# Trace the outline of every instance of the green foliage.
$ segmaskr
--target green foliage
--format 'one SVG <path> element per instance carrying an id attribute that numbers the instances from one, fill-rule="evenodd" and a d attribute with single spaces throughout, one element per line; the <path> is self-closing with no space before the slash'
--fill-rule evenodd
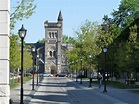
<path id="1" fill-rule="evenodd" d="M 21 54 L 20 56 L 21 51 L 20 53 L 20 47 L 18 43 L 18 39 L 19 39 L 17 35 L 13 35 L 11 36 L 10 37 L 10 71 L 13 72 L 16 67 L 17 69 L 20 65 L 20 59 L 21 57 L 20 58 Z"/>
<path id="2" fill-rule="evenodd" d="M 15 72 L 13 71 L 17 68 L 20 68 L 21 62 L 21 47 L 20 49 L 21 46 L 18 42 L 19 39 L 17 35 L 14 35 L 10 36 L 10 72 Z M 24 70 L 26 70 L 26 69 L 31 67 L 32 65 L 32 57 L 29 51 L 27 50 L 31 47 L 26 47 L 24 43 Z"/>
<path id="3" fill-rule="evenodd" d="M 68 42 L 70 44 L 75 44 L 76 42 L 76 40 L 72 37 L 66 36 L 68 35 L 63 35 L 62 39 L 62 43 L 64 43 Z"/>
<path id="4" fill-rule="evenodd" d="M 64 43 L 68 42 L 69 38 L 68 36 L 64 35 L 63 35 L 62 39 L 62 43 Z"/>
<path id="5" fill-rule="evenodd" d="M 136 11 L 139 7 L 139 1 L 137 0 L 122 0 L 119 6 L 118 10 L 115 10 L 111 13 L 113 17 L 114 22 L 121 27 L 124 28 L 130 25 L 134 20 L 134 15 Z"/>
<path id="6" fill-rule="evenodd" d="M 30 52 L 28 50 L 32 47 L 27 46 L 29 47 L 26 46 L 24 49 L 24 70 L 31 68 L 33 63 L 32 56 Z"/>
<path id="7" fill-rule="evenodd" d="M 92 56 L 92 60 L 93 60 L 96 58 L 94 57 L 100 53 L 100 50 L 98 46 L 97 48 L 96 42 L 96 38 L 98 34 L 99 28 L 98 24 L 96 23 L 98 22 L 92 22 L 88 20 L 87 19 L 83 25 L 81 25 L 80 29 L 79 29 L 76 31 L 74 32 L 77 34 L 77 38 L 75 43 L 73 45 L 74 49 L 73 47 L 73 50 L 71 50 L 67 51 L 67 56 L 69 60 L 68 61 L 70 62 L 78 60 L 80 63 L 80 60 L 82 57 L 83 69 L 88 69 L 89 71 L 89 67 L 88 67 L 90 64 L 89 57 L 90 53 Z M 78 66 L 79 68 L 77 69 L 82 69 Z M 90 61 L 92 62 L 94 61 Z"/>
<path id="8" fill-rule="evenodd" d="M 10 1 L 14 3 L 10 3 L 13 4 L 11 7 L 12 10 L 10 11 L 12 11 L 10 17 L 10 21 L 11 25 L 10 23 L 11 27 L 10 25 L 11 29 L 12 30 L 13 30 L 15 25 L 17 21 L 20 21 L 24 19 L 24 18 L 28 18 L 33 14 L 36 7 L 36 6 L 37 5 L 33 4 L 34 0 L 19 0 L 21 1 L 17 0 L 19 1 L 14 0 L 16 1 Z"/>
<path id="9" fill-rule="evenodd" d="M 45 38 L 42 39 L 37 41 L 37 43 L 45 43 Z"/>
<path id="10" fill-rule="evenodd" d="M 36 7 L 36 6 L 37 5 L 33 4 L 34 0 L 15 0 L 13 1 L 11 0 L 11 4 L 14 4 L 12 5 L 11 6 L 10 24 L 11 32 L 12 35 L 10 37 L 10 71 L 13 72 L 16 68 L 20 68 L 21 62 L 21 50 L 20 46 L 21 46 L 19 43 L 19 38 L 18 36 L 13 34 L 12 31 L 13 29 L 14 31 L 14 26 L 17 24 L 15 23 L 24 19 L 24 18 L 28 18 L 33 14 Z M 25 60 L 24 58 L 25 62 L 24 67 L 25 69 L 30 67 L 32 64 L 31 65 L 32 61 L 31 63 L 31 57 L 28 51 L 27 52 L 27 48 L 24 47 L 24 51 L 25 57 L 24 55 Z"/>

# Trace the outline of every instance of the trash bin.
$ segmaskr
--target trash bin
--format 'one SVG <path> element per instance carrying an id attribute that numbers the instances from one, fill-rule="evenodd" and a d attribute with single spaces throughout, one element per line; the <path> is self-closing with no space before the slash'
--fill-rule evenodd
<path id="1" fill-rule="evenodd" d="M 20 78 L 18 78 L 18 84 L 20 82 Z"/>

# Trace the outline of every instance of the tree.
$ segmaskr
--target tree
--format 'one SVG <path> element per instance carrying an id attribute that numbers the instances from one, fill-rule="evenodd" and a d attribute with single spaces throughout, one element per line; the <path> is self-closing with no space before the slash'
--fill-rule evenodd
<path id="1" fill-rule="evenodd" d="M 23 20 L 24 18 L 28 18 L 33 14 L 36 7 L 36 6 L 37 5 L 33 4 L 34 0 L 11 0 L 11 6 L 12 4 L 11 8 L 10 23 L 11 33 L 12 35 L 10 37 L 10 71 L 12 71 L 13 73 L 14 69 L 21 67 L 20 66 L 21 59 L 20 54 L 21 50 L 20 49 L 19 39 L 18 35 L 14 35 L 16 34 L 12 33 L 12 30 L 14 30 L 14 25 L 15 27 L 16 22 Z M 26 59 L 26 62 L 29 62 L 29 60 L 27 61 Z M 28 58 L 30 57 L 28 56 L 27 56 Z M 26 50 L 25 47 L 24 49 Z M 30 65 L 29 63 L 28 65 Z"/>
<path id="2" fill-rule="evenodd" d="M 42 39 L 37 41 L 37 43 L 45 43 L 45 38 Z"/>
<path id="3" fill-rule="evenodd" d="M 134 60 L 137 60 L 138 45 L 137 37 L 137 33 L 135 23 L 136 25 L 135 21 L 138 11 L 137 13 L 139 6 L 139 1 L 137 0 L 122 0 L 120 4 L 118 9 L 113 11 L 111 14 L 112 14 L 113 18 L 112 17 L 112 22 L 117 26 L 116 30 L 120 31 L 118 33 L 115 37 L 112 44 L 108 47 L 112 48 L 110 50 L 114 51 L 115 53 L 113 55 L 113 65 L 111 63 L 111 66 L 115 66 L 114 68 L 117 69 L 118 72 L 123 72 L 125 71 L 130 72 L 135 70 L 137 66 L 137 61 Z M 116 33 L 116 32 L 111 31 L 113 32 L 111 33 Z M 119 26 L 119 30 L 118 28 Z"/>
<path id="4" fill-rule="evenodd" d="M 111 13 L 113 17 L 113 21 L 119 26 L 122 28 L 126 28 L 128 26 L 133 22 L 135 18 L 134 19 L 134 15 L 138 9 L 139 5 L 139 1 L 137 0 L 122 0 L 120 3 L 118 10 L 113 10 L 113 12 Z"/>
<path id="5" fill-rule="evenodd" d="M 98 22 L 92 22 L 88 20 L 86 20 L 82 26 L 81 24 L 81 27 L 76 31 L 74 32 L 77 34 L 76 41 L 73 45 L 73 50 L 71 50 L 67 51 L 67 57 L 70 56 L 69 59 L 70 63 L 73 60 L 78 60 L 76 59 L 80 60 L 82 57 L 83 61 L 83 68 L 85 69 L 89 69 L 88 65 L 90 65 L 89 56 L 89 54 L 92 54 L 93 56 L 92 60 L 94 60 L 95 56 L 98 54 L 99 54 L 100 51 L 96 44 L 96 38 L 99 33 L 98 34 L 99 28 L 99 27 L 97 23 Z M 94 65 L 95 67 L 95 62 Z"/>
<path id="6" fill-rule="evenodd" d="M 18 41 L 19 39 L 17 35 L 14 35 L 10 36 L 10 71 L 13 72 L 16 67 L 17 69 L 20 65 L 20 58 L 21 60 L 20 53 L 20 47 Z"/>
<path id="7" fill-rule="evenodd" d="M 31 52 L 29 50 L 32 48 L 30 46 L 26 46 L 25 48 L 24 46 L 24 70 L 26 70 L 32 67 L 33 63 Z"/>
<path id="8" fill-rule="evenodd" d="M 10 23 L 11 30 L 13 30 L 15 26 L 16 22 L 20 20 L 20 21 L 24 19 L 24 18 L 28 18 L 33 14 L 36 7 L 36 6 L 37 5 L 33 4 L 34 0 L 11 0 L 11 4 L 13 4 L 11 7 Z"/>

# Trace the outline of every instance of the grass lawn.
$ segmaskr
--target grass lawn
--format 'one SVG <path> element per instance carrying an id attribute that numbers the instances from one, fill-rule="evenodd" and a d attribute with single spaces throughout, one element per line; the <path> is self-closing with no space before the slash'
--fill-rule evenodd
<path id="1" fill-rule="evenodd" d="M 11 79 L 10 82 L 10 89 L 12 89 L 19 85 L 21 82 L 18 82 L 18 79 L 13 79 L 15 80 Z M 31 77 L 24 77 L 24 81 L 23 82 L 25 83 L 33 78 Z"/>
<path id="2" fill-rule="evenodd" d="M 106 85 L 110 87 L 118 88 L 123 89 L 132 89 L 139 88 L 139 85 L 127 85 L 127 84 L 116 81 L 106 81 Z M 93 83 L 99 84 L 98 83 L 97 79 L 95 79 L 91 81 L 93 81 Z M 102 83 L 103 85 L 103 82 Z M 139 91 L 138 90 L 138 92 L 139 92 Z"/>
<path id="3" fill-rule="evenodd" d="M 139 93 L 139 90 L 131 90 L 131 92 L 138 93 Z"/>
<path id="4" fill-rule="evenodd" d="M 107 81 L 107 85 L 112 87 L 124 89 L 132 89 L 139 88 L 139 85 L 135 85 L 133 84 L 129 85 L 124 83 L 122 83 L 115 81 Z"/>

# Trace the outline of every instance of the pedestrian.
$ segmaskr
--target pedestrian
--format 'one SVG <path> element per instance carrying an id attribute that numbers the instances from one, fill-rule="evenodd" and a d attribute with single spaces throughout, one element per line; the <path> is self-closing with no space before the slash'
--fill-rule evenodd
<path id="1" fill-rule="evenodd" d="M 99 88 L 101 88 L 101 84 L 102 84 L 103 77 L 99 71 L 97 78 L 98 80 L 98 84 Z"/>
<path id="2" fill-rule="evenodd" d="M 90 77 L 89 86 L 87 87 L 92 87 L 91 83 L 92 83 L 93 74 L 91 73 L 90 72 Z"/>

